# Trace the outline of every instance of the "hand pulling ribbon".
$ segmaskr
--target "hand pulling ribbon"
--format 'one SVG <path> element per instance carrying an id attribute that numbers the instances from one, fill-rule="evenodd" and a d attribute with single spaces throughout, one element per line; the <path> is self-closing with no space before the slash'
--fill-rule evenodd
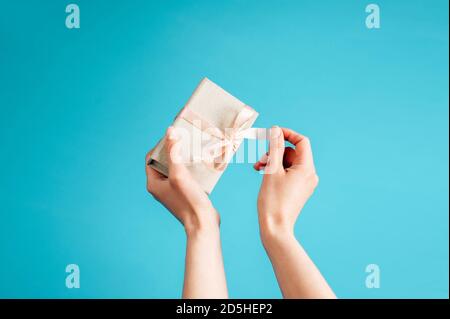
<path id="1" fill-rule="evenodd" d="M 240 144 L 244 138 L 251 139 L 267 139 L 266 129 L 262 128 L 249 128 L 254 118 L 257 114 L 254 110 L 247 106 L 245 106 L 237 115 L 231 128 L 226 128 L 224 131 L 205 120 L 199 115 L 188 108 L 183 109 L 178 116 L 179 117 L 187 121 L 195 127 L 206 133 L 216 137 L 219 141 L 208 143 L 207 148 L 209 158 L 205 161 L 202 154 L 202 160 L 209 166 L 220 171 L 224 170 L 228 163 L 230 158 L 237 150 Z"/>

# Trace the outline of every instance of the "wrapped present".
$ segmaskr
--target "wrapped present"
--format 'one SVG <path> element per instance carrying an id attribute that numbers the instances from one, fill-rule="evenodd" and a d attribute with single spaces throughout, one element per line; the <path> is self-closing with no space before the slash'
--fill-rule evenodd
<path id="1" fill-rule="evenodd" d="M 257 112 L 205 77 L 197 87 L 184 107 L 176 117 L 173 125 L 180 137 L 182 156 L 187 167 L 193 177 L 206 193 L 211 193 L 234 154 L 242 143 L 243 139 L 255 134 L 251 127 L 258 116 Z M 165 146 L 165 140 L 163 137 L 157 145 L 152 154 L 149 163 L 153 168 L 166 176 L 169 176 Z"/>

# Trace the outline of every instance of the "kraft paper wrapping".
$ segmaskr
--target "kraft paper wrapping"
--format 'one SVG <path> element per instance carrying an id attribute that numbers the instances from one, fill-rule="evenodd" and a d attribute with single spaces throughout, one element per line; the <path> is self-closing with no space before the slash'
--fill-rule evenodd
<path id="1" fill-rule="evenodd" d="M 184 107 L 197 114 L 208 123 L 223 132 L 232 128 L 235 124 L 239 114 L 245 109 L 251 111 L 247 121 L 241 125 L 241 129 L 248 129 L 251 127 L 258 116 L 258 113 L 205 77 L 197 87 Z M 214 141 L 221 144 L 221 139 L 217 137 L 204 132 L 198 127 L 194 125 L 189 121 L 182 117 L 184 108 L 177 116 L 173 124 L 174 128 L 183 128 L 183 132 L 188 134 L 181 139 L 183 156 L 186 160 L 185 163 L 192 176 L 199 184 L 206 193 L 210 194 L 224 171 L 224 168 L 220 169 L 216 169 L 207 163 L 194 157 L 191 150 L 191 146 L 195 135 L 200 144 L 205 142 L 197 137 L 207 134 L 208 140 L 204 143 Z M 165 140 L 163 137 L 156 147 L 150 159 L 149 164 L 153 168 L 166 176 L 169 176 L 165 146 Z M 233 155 L 242 142 L 243 138 L 239 138 L 234 142 Z"/>

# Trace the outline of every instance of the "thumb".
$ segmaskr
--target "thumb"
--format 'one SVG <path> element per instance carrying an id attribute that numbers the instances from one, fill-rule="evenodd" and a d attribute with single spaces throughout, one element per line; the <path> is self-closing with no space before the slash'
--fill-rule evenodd
<path id="1" fill-rule="evenodd" d="M 199 187 L 198 183 L 194 180 L 185 164 L 183 155 L 181 153 L 182 140 L 180 132 L 173 127 L 169 127 L 166 136 L 166 149 L 169 174 L 168 179 L 170 185 L 184 196 L 191 201 L 198 199 L 207 199 L 206 193 Z"/>
<path id="2" fill-rule="evenodd" d="M 267 165 L 265 170 L 265 174 L 270 174 L 274 173 L 279 172 L 284 169 L 283 168 L 284 140 L 284 136 L 281 128 L 277 126 L 273 126 L 270 131 L 269 148 L 269 155 Z"/>
<path id="3" fill-rule="evenodd" d="M 181 154 L 181 138 L 180 136 L 174 127 L 170 126 L 167 131 L 166 136 L 166 148 L 168 165 L 169 175 L 169 180 L 177 180 L 181 179 L 185 176 L 187 172 L 187 168 L 185 166 L 183 162 L 183 158 Z"/>

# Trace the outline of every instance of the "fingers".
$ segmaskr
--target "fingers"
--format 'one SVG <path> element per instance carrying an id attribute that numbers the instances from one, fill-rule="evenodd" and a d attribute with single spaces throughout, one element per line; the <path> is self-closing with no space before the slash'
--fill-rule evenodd
<path id="1" fill-rule="evenodd" d="M 272 135 L 272 130 L 269 149 L 269 153 L 264 154 L 260 160 L 254 164 L 254 169 L 259 171 L 268 167 L 270 163 L 275 164 L 275 168 L 271 167 L 274 171 L 278 170 L 280 161 L 279 157 L 282 153 L 281 167 L 286 169 L 296 165 L 308 166 L 314 169 L 314 163 L 310 140 L 305 136 L 287 128 L 281 128 L 283 137 L 283 141 L 280 139 L 275 139 L 275 135 Z M 295 150 L 290 147 L 284 147 L 284 139 L 295 146 Z M 267 154 L 276 154 L 268 157 Z"/>
<path id="2" fill-rule="evenodd" d="M 268 159 L 268 153 L 265 153 L 260 159 L 260 160 L 256 162 L 253 166 L 255 170 L 259 171 L 265 167 L 267 163 Z"/>
<path id="3" fill-rule="evenodd" d="M 194 202 L 198 205 L 197 201 L 209 201 L 207 195 L 199 185 L 192 177 L 186 166 L 185 166 L 181 152 L 181 136 L 179 136 L 173 126 L 168 128 L 166 136 L 166 150 L 167 154 L 169 175 L 168 179 L 171 189 L 174 189 L 187 199 Z"/>
<path id="4" fill-rule="evenodd" d="M 285 149 L 283 161 L 283 166 L 286 170 L 287 169 L 292 166 L 292 165 L 296 158 L 296 152 L 293 148 L 288 146 L 289 147 L 285 147 Z"/>
<path id="5" fill-rule="evenodd" d="M 275 126 L 270 129 L 269 152 L 269 156 L 266 167 L 265 172 L 267 174 L 283 171 L 283 167 L 284 141 L 284 137 L 281 128 Z"/>
<path id="6" fill-rule="evenodd" d="M 292 160 L 291 165 L 297 165 L 297 164 L 310 166 L 314 166 L 313 156 L 312 151 L 311 144 L 309 138 L 298 133 L 290 129 L 286 128 L 282 128 L 283 135 L 286 140 L 295 146 L 295 156 Z"/>
<path id="7" fill-rule="evenodd" d="M 304 138 L 304 136 L 296 132 L 291 129 L 287 128 L 281 128 L 284 136 L 285 140 L 289 142 L 295 146 Z"/>
<path id="8" fill-rule="evenodd" d="M 285 147 L 283 159 L 283 168 L 286 169 L 292 166 L 292 164 L 296 158 L 296 154 L 295 150 L 291 147 Z M 265 153 L 253 166 L 255 170 L 259 171 L 265 168 L 268 158 L 268 153 Z"/>

